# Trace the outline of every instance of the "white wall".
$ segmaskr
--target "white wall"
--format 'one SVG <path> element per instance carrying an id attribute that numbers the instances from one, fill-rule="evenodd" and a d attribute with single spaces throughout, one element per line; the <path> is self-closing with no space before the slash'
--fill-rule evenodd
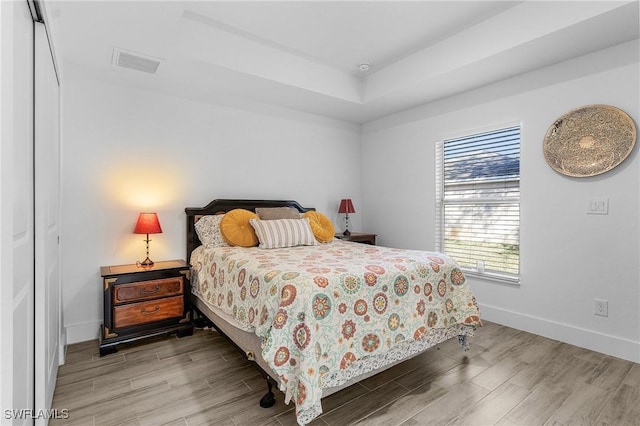
<path id="1" fill-rule="evenodd" d="M 328 214 L 340 229 L 343 220 L 335 213 L 339 199 L 348 196 L 357 204 L 352 229 L 378 233 L 380 244 L 430 250 L 434 249 L 434 145 L 437 140 L 512 123 L 522 123 L 522 225 L 521 229 L 522 279 L 520 287 L 479 280 L 470 280 L 486 319 L 636 361 L 640 361 L 640 235 L 639 230 L 640 196 L 638 147 L 621 166 L 603 176 L 581 179 L 560 176 L 545 164 L 541 143 L 548 126 L 561 114 L 580 105 L 602 103 L 618 106 L 639 123 L 639 89 L 638 45 L 636 41 L 365 124 L 360 135 L 358 126 L 285 110 L 262 111 L 210 105 L 79 79 L 63 80 L 63 250 L 64 320 L 69 343 L 96 338 L 102 314 L 99 266 L 134 262 L 144 257 L 143 237 L 131 234 L 138 211 L 157 210 L 165 233 L 152 236 L 151 259 L 184 258 L 184 207 L 202 206 L 214 198 L 291 198 Z M 609 197 L 609 216 L 586 215 L 589 198 Z M 593 301 L 595 297 L 609 300 L 609 318 L 593 316 Z"/>
<path id="2" fill-rule="evenodd" d="M 562 113 L 587 104 L 609 104 L 625 110 L 636 123 L 640 123 L 638 45 L 635 41 L 411 110 L 366 124 L 362 130 L 362 155 L 364 228 L 379 234 L 379 242 L 384 245 L 433 250 L 435 245 L 434 145 L 438 140 L 521 122 L 521 285 L 514 286 L 476 279 L 469 279 L 486 319 L 634 361 L 640 362 L 640 252 L 639 248 L 640 182 L 638 148 L 616 169 L 600 176 L 588 178 L 569 178 L 554 172 L 544 161 L 542 142 L 548 128 Z M 609 198 L 609 216 L 586 215 L 590 198 Z M 609 300 L 609 317 L 593 315 L 593 298 Z"/>
<path id="3" fill-rule="evenodd" d="M 199 207 L 216 198 L 293 199 L 328 215 L 338 227 L 343 223 L 336 212 L 340 198 L 351 197 L 358 206 L 361 190 L 359 159 L 359 126 L 286 110 L 255 112 L 194 102 L 93 81 L 71 79 L 63 81 L 62 192 L 62 237 L 64 322 L 68 343 L 96 339 L 102 315 L 102 296 L 99 266 L 132 263 L 145 257 L 144 236 L 132 234 L 138 212 L 158 211 L 163 233 L 151 236 L 150 257 L 154 260 L 185 258 L 185 207 Z M 354 229 L 358 229 L 360 219 L 354 214 Z"/>

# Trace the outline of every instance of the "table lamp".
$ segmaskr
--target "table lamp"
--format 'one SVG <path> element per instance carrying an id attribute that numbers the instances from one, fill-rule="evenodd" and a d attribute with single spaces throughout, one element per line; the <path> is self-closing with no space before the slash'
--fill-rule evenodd
<path id="1" fill-rule="evenodd" d="M 342 199 L 340 203 L 338 213 L 345 213 L 345 222 L 346 226 L 343 235 L 348 236 L 352 234 L 349 230 L 349 213 L 356 213 L 351 199 Z"/>
<path id="2" fill-rule="evenodd" d="M 146 234 L 146 244 L 146 259 L 141 262 L 137 262 L 138 266 L 150 267 L 154 265 L 154 262 L 149 257 L 149 234 L 163 233 L 158 218 L 157 213 L 140 213 L 134 230 L 134 234 Z"/>

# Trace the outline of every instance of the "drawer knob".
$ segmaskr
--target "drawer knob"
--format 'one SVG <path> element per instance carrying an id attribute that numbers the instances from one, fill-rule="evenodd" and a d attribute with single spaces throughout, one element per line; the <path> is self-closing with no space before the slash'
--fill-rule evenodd
<path id="1" fill-rule="evenodd" d="M 143 308 L 140 310 L 141 314 L 144 314 L 149 315 L 157 313 L 160 309 L 160 306 L 156 304 L 154 310 L 150 311 L 146 311 L 145 308 Z"/>

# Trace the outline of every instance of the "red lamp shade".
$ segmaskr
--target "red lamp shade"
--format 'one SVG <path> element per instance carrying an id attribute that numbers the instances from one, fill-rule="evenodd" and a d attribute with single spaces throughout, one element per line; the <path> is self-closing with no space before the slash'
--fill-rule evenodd
<path id="1" fill-rule="evenodd" d="M 355 209 L 351 199 L 342 199 L 339 208 L 338 213 L 355 213 Z"/>
<path id="2" fill-rule="evenodd" d="M 134 234 L 152 234 L 163 233 L 156 213 L 140 213 L 134 230 Z"/>

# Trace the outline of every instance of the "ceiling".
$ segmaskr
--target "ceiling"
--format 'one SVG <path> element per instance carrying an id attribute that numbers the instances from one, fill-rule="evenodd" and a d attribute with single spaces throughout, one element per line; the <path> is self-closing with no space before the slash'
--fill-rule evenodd
<path id="1" fill-rule="evenodd" d="M 622 2 L 610 1 L 308 1 L 65 1 L 45 0 L 45 12 L 63 82 L 67 79 L 96 79 L 199 101 L 245 107 L 286 108 L 356 123 L 363 123 L 426 103 L 638 38 L 640 33 L 638 0 Z M 160 61 L 154 74 L 114 66 L 114 49 Z M 369 64 L 368 72 L 360 71 L 360 64 Z"/>

